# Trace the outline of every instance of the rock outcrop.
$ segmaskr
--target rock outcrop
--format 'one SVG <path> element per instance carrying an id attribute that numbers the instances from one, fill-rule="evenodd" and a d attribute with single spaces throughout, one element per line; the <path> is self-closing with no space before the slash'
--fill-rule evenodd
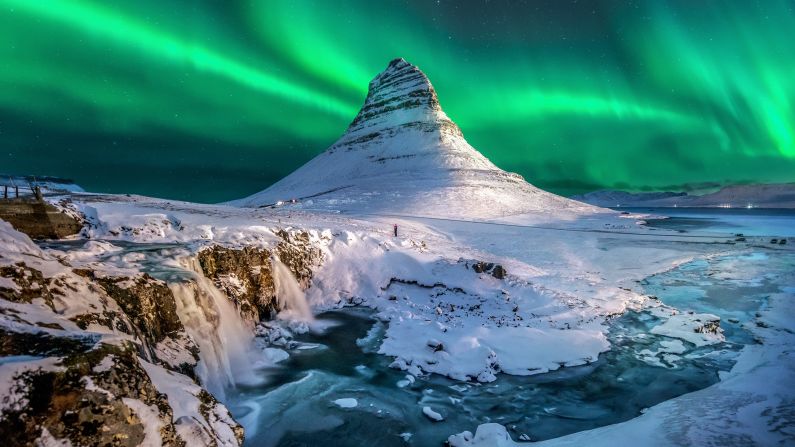
<path id="1" fill-rule="evenodd" d="M 39 248 L 26 237 L 0 221 L 0 241 L 5 245 L 0 257 L 0 356 L 5 357 L 0 364 L 0 436 L 9 445 L 56 445 L 55 441 L 81 445 L 132 446 L 137 445 L 182 446 L 188 444 L 215 445 L 242 444 L 244 434 L 241 426 L 233 420 L 227 409 L 197 383 L 194 368 L 198 360 L 198 347 L 188 335 L 176 311 L 175 296 L 166 284 L 145 274 L 115 277 L 86 268 L 77 268 Z M 196 410 L 185 415 L 186 409 Z"/>
<path id="2" fill-rule="evenodd" d="M 13 375 L 14 387 L 10 396 L 4 396 L 5 407 L 0 424 L 0 436 L 8 446 L 31 446 L 48 439 L 67 440 L 73 445 L 135 446 L 160 442 L 164 446 L 185 446 L 185 441 L 178 437 L 172 418 L 172 411 L 166 396 L 155 389 L 147 374 L 141 367 L 134 349 L 103 344 L 84 351 L 74 351 L 64 357 L 53 358 L 48 367 L 21 371 Z"/>
<path id="3" fill-rule="evenodd" d="M 0 200 L 0 218 L 9 222 L 16 230 L 24 233 L 33 239 L 57 239 L 76 234 L 82 229 L 83 224 L 80 220 L 48 203 L 30 199 Z"/>
<path id="4" fill-rule="evenodd" d="M 205 276 L 213 280 L 216 286 L 223 291 L 235 302 L 244 318 L 254 321 L 269 320 L 274 313 L 279 311 L 273 274 L 272 260 L 275 255 L 288 267 L 296 279 L 304 288 L 308 287 L 312 274 L 312 267 L 319 265 L 323 256 L 321 250 L 312 246 L 309 236 L 306 232 L 289 232 L 280 229 L 277 234 L 282 240 L 272 249 L 251 247 L 231 248 L 215 245 L 201 251 L 198 255 L 199 263 Z"/>
<path id="5" fill-rule="evenodd" d="M 471 265 L 472 269 L 477 273 L 487 273 L 498 279 L 504 279 L 507 274 L 506 269 L 502 265 L 489 262 L 477 261 Z M 470 267 L 469 262 L 465 266 Z"/>

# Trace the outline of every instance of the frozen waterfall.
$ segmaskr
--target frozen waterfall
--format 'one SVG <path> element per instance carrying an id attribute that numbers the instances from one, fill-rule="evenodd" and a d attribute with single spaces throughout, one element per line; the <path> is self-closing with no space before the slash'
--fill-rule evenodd
<path id="1" fill-rule="evenodd" d="M 186 330 L 200 349 L 200 360 L 196 368 L 196 372 L 204 386 L 219 399 L 224 399 L 226 389 L 241 384 L 255 384 L 261 382 L 262 378 L 257 376 L 255 368 L 267 365 L 267 360 L 263 352 L 254 346 L 252 324 L 242 319 L 235 306 L 224 293 L 217 288 L 210 279 L 205 277 L 196 259 L 190 258 L 181 261 L 182 267 L 191 272 L 191 280 L 173 283 L 169 285 L 175 297 L 177 312 Z"/>
<path id="2" fill-rule="evenodd" d="M 274 254 L 272 262 L 273 264 L 273 277 L 275 285 L 277 303 L 281 311 L 279 315 L 281 318 L 308 323 L 312 323 L 314 319 L 312 312 L 305 295 L 300 285 L 297 281 L 288 267 Z"/>

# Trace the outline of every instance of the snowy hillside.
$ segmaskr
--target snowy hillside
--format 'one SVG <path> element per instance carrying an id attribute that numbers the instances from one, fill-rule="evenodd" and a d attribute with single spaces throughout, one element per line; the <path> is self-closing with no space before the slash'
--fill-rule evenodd
<path id="1" fill-rule="evenodd" d="M 238 206 L 259 207 L 297 199 L 298 203 L 289 205 L 302 209 L 376 213 L 382 212 L 441 217 L 493 218 L 528 213 L 544 213 L 566 211 L 577 213 L 595 212 L 596 208 L 543 191 L 526 182 L 521 176 L 499 169 L 465 140 L 460 129 L 442 110 L 434 88 L 423 72 L 403 59 L 394 59 L 386 69 L 371 81 L 365 103 L 343 136 L 328 149 L 288 176 L 265 190 L 230 204 Z"/>

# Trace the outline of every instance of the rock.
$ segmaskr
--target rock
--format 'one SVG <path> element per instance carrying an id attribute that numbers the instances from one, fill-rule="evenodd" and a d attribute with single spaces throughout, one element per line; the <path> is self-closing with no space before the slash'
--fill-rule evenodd
<path id="1" fill-rule="evenodd" d="M 494 277 L 501 280 L 507 276 L 507 271 L 502 265 L 493 263 L 489 263 L 481 261 L 476 261 L 472 266 L 473 270 L 477 273 L 490 273 Z"/>
<path id="2" fill-rule="evenodd" d="M 14 200 L 0 200 L 0 218 L 9 222 L 16 230 L 26 234 L 32 239 L 57 239 L 76 234 L 83 228 L 83 222 L 48 203 L 41 201 L 16 199 Z"/>
<path id="3" fill-rule="evenodd" d="M 272 278 L 271 263 L 271 254 L 269 250 L 253 247 L 246 247 L 239 250 L 215 245 L 198 253 L 199 263 L 205 276 L 213 280 L 216 286 L 234 301 L 243 317 L 250 320 L 257 321 L 261 319 L 268 319 L 275 310 L 275 286 Z"/>
<path id="4" fill-rule="evenodd" d="M 19 262 L 13 265 L 0 266 L 0 277 L 10 278 L 16 285 L 16 290 L 0 287 L 0 298 L 17 303 L 31 303 L 34 299 L 41 298 L 53 310 L 53 296 L 49 289 L 51 279 L 44 277 L 41 271 L 27 266 L 25 262 Z"/>
<path id="5" fill-rule="evenodd" d="M 434 339 L 430 339 L 426 343 L 428 347 L 432 348 L 434 352 L 444 351 L 444 346 L 442 342 L 438 340 Z"/>
<path id="6" fill-rule="evenodd" d="M 108 277 L 96 279 L 109 296 L 116 301 L 134 325 L 143 340 L 152 346 L 170 336 L 176 336 L 184 328 L 176 312 L 176 305 L 173 293 L 165 283 L 155 279 L 145 273 L 141 276 L 133 279 L 125 277 Z"/>
<path id="7" fill-rule="evenodd" d="M 141 367 L 131 346 L 123 347 L 102 344 L 90 351 L 73 353 L 60 361 L 58 369 L 26 371 L 14 377 L 18 385 L 16 397 L 27 401 L 27 405 L 6 410 L 0 422 L 0 435 L 8 446 L 34 445 L 44 428 L 54 438 L 68 440 L 74 445 L 138 446 L 147 441 L 146 424 L 154 423 L 153 416 L 159 425 L 159 437 L 163 446 L 184 446 L 185 442 L 177 434 L 172 419 L 172 412 L 165 395 L 157 392 L 146 373 Z M 113 355 L 113 361 L 108 369 L 97 372 L 95 367 L 108 355 Z"/>
<path id="8" fill-rule="evenodd" d="M 498 279 L 504 279 L 507 274 L 507 272 L 504 267 L 498 264 L 498 265 L 493 266 L 495 267 L 491 270 L 492 277 L 493 276 Z"/>
<path id="9" fill-rule="evenodd" d="M 707 320 L 700 326 L 697 327 L 693 330 L 697 333 L 712 334 L 721 334 L 722 332 L 719 319 L 711 319 L 713 320 Z M 694 320 L 699 323 L 703 321 L 698 319 Z"/>
<path id="10" fill-rule="evenodd" d="M 322 252 L 312 245 L 308 233 L 304 232 L 289 233 L 280 229 L 276 234 L 282 239 L 273 250 L 258 247 L 229 248 L 216 245 L 201 251 L 198 256 L 203 273 L 209 278 L 234 301 L 243 317 L 254 322 L 270 319 L 272 315 L 280 310 L 276 301 L 271 259 L 274 254 L 289 268 L 299 283 L 305 288 L 309 286 L 312 276 L 312 268 L 322 262 Z"/>
<path id="11" fill-rule="evenodd" d="M 494 264 L 492 263 L 488 263 L 480 261 L 478 261 L 472 266 L 473 270 L 477 273 L 482 273 L 490 271 L 494 266 Z"/>

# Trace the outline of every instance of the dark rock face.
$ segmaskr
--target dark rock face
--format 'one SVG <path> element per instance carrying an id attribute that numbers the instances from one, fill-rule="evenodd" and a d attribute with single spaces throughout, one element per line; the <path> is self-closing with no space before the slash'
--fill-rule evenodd
<path id="1" fill-rule="evenodd" d="M 27 266 L 24 262 L 18 262 L 17 264 L 4 266 L 0 267 L 0 276 L 10 278 L 18 286 L 18 291 L 13 290 L 0 287 L 0 298 L 10 301 L 20 303 L 30 303 L 33 299 L 40 298 L 44 300 L 49 307 L 53 308 L 53 296 L 49 289 L 50 280 L 43 277 L 42 273 L 38 270 Z"/>
<path id="2" fill-rule="evenodd" d="M 34 333 L 24 332 L 11 332 L 0 328 L 0 356 L 24 355 L 33 356 L 61 356 L 88 351 L 96 344 L 98 338 L 93 336 L 77 337 L 57 337 L 45 332 Z"/>
<path id="3" fill-rule="evenodd" d="M 26 234 L 33 239 L 57 239 L 76 234 L 82 229 L 83 223 L 53 206 L 44 202 L 19 199 L 21 200 L 0 200 L 0 218 L 9 222 L 16 230 Z"/>
<path id="4" fill-rule="evenodd" d="M 281 229 L 277 234 L 282 240 L 272 251 L 264 248 L 247 247 L 236 249 L 215 245 L 198 253 L 199 263 L 205 276 L 209 278 L 236 303 L 243 317 L 255 321 L 268 320 L 274 312 L 279 311 L 275 296 L 276 292 L 272 268 L 272 259 L 274 255 L 291 270 L 297 281 L 307 288 L 312 277 L 312 267 L 322 262 L 322 252 L 310 243 L 309 235 L 305 232 L 289 233 Z"/>
<path id="5" fill-rule="evenodd" d="M 46 253 L 31 254 L 30 262 L 3 263 L 0 257 L 0 276 L 10 280 L 0 289 L 0 302 L 37 309 L 31 313 L 17 312 L 13 306 L 0 306 L 0 312 L 19 325 L 0 328 L 0 356 L 32 356 L 10 370 L 13 388 L 8 396 L 0 396 L 0 438 L 11 446 L 33 445 L 43 439 L 68 440 L 72 445 L 135 446 L 152 444 L 152 436 L 165 446 L 184 446 L 186 441 L 178 433 L 184 434 L 182 424 L 189 423 L 200 442 L 212 445 L 227 436 L 226 440 L 243 444 L 244 428 L 233 421 L 227 410 L 207 391 L 192 392 L 200 413 L 187 421 L 183 417 L 176 421 L 167 396 L 158 391 L 159 381 L 170 380 L 167 371 L 150 376 L 147 371 L 162 371 L 161 367 L 188 376 L 174 379 L 189 382 L 196 379 L 197 346 L 187 334 L 178 313 L 174 294 L 167 284 L 146 274 L 132 277 L 107 277 L 88 268 L 72 269 L 64 260 L 48 259 L 50 270 L 33 268 L 35 257 L 46 258 Z M 278 311 L 271 258 L 277 256 L 306 288 L 312 277 L 312 268 L 322 261 L 322 252 L 312 245 L 308 232 L 277 231 L 280 241 L 273 249 L 243 247 L 241 250 L 214 246 L 199 253 L 200 269 L 233 299 L 244 316 L 256 321 Z M 77 331 L 75 326 L 87 331 L 98 324 L 119 335 L 120 340 L 127 334 L 130 339 L 109 344 L 97 333 Z M 51 313 L 52 319 L 38 322 L 34 319 L 38 312 Z M 53 263 L 58 273 L 42 273 L 52 270 Z"/>
<path id="6" fill-rule="evenodd" d="M 290 233 L 281 230 L 276 233 L 283 239 L 276 247 L 276 253 L 279 258 L 291 271 L 297 280 L 304 288 L 308 287 L 313 274 L 311 268 L 320 264 L 323 260 L 323 252 L 318 248 L 313 246 L 310 241 L 309 234 L 303 231 Z"/>
<path id="7" fill-rule="evenodd" d="M 126 399 L 135 399 L 147 407 L 160 423 L 159 436 L 164 446 L 184 446 L 185 442 L 178 437 L 172 419 L 172 412 L 166 397 L 155 389 L 131 347 L 103 345 L 88 352 L 72 353 L 61 361 L 57 370 L 34 370 L 25 372 L 15 378 L 25 385 L 23 389 L 17 390 L 14 397 L 26 400 L 28 404 L 20 409 L 5 413 L 0 421 L 0 436 L 8 446 L 31 446 L 41 436 L 44 429 L 56 439 L 68 439 L 73 445 L 96 446 L 140 446 L 146 439 L 145 425 L 140 416 L 127 405 Z M 94 367 L 108 356 L 113 356 L 106 370 Z"/>
<path id="8" fill-rule="evenodd" d="M 704 322 L 694 330 L 697 333 L 714 334 L 718 334 L 722 332 L 722 330 L 720 327 L 720 319 L 714 320 L 708 320 Z M 694 321 L 701 323 L 701 319 L 697 319 Z"/>
<path id="9" fill-rule="evenodd" d="M 0 311 L 20 325 L 0 329 L 0 356 L 30 356 L 51 362 L 54 368 L 23 370 L 12 377 L 15 384 L 10 396 L 0 396 L 6 410 L 0 413 L 0 435 L 8 445 L 32 445 L 42 436 L 68 440 L 74 445 L 130 446 L 151 444 L 142 417 L 160 426 L 157 438 L 166 446 L 182 446 L 186 443 L 177 435 L 168 398 L 157 391 L 140 363 L 139 356 L 168 369 L 193 377 L 198 351 L 194 343 L 187 336 L 177 314 L 174 296 L 166 284 L 144 274 L 138 277 L 98 277 L 89 269 L 66 269 L 55 277 L 49 277 L 22 262 L 0 266 L 0 276 L 12 280 L 15 288 L 0 288 L 0 300 L 28 306 L 38 304 L 57 315 L 64 304 L 88 294 L 98 299 L 82 313 L 61 320 L 63 324 L 37 322 L 7 306 L 0 307 Z M 63 331 L 69 320 L 84 330 L 95 324 L 134 337 L 134 341 L 124 341 L 121 346 L 102 343 L 100 334 Z M 193 363 L 172 364 L 161 358 L 158 344 L 170 341 L 169 349 L 183 352 L 178 359 L 194 359 Z M 202 399 L 206 421 L 217 420 L 219 411 L 227 411 L 207 392 Z M 228 417 L 217 424 L 227 424 L 242 444 L 243 429 Z M 106 367 L 96 369 L 107 356 L 113 358 Z"/>
<path id="10" fill-rule="evenodd" d="M 140 337 L 150 345 L 154 346 L 168 336 L 175 336 L 184 329 L 182 324 L 176 312 L 176 306 L 173 294 L 166 284 L 153 278 L 147 274 L 143 275 L 134 279 L 123 277 L 110 277 L 100 278 L 96 280 L 111 298 L 115 300 L 130 319 Z"/>
<path id="11" fill-rule="evenodd" d="M 272 313 L 274 303 L 272 299 L 275 293 L 271 269 L 271 254 L 268 250 L 250 247 L 239 249 L 231 249 L 215 245 L 202 251 L 198 255 L 199 263 L 205 276 L 213 280 L 216 286 L 234 301 L 243 317 L 247 319 L 256 321 Z"/>

